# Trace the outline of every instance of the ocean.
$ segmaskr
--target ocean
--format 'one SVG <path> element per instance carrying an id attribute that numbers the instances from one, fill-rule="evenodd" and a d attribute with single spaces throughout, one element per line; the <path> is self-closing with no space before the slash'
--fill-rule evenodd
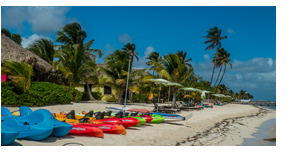
<path id="1" fill-rule="evenodd" d="M 238 146 L 276 146 L 276 142 L 263 140 L 264 139 L 276 138 L 276 118 L 272 119 L 271 119 L 264 122 L 262 124 L 260 127 L 257 127 L 257 132 L 252 135 L 255 138 L 244 138 L 244 142 L 240 145 Z M 276 111 L 276 106 L 261 106 L 257 105 L 257 106 L 274 111 Z"/>

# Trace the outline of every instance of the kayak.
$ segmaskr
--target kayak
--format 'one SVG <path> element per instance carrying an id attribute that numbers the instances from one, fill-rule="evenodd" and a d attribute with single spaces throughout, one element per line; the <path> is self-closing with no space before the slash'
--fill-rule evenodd
<path id="1" fill-rule="evenodd" d="M 14 142 L 14 141 L 17 137 L 19 134 L 20 133 L 16 130 L 12 128 L 6 126 L 2 124 L 1 125 L 1 146 L 8 145 Z M 3 117 L 3 121 L 4 119 L 6 117 Z M 2 121 L 2 118 L 1 119 Z"/>
<path id="2" fill-rule="evenodd" d="M 105 107 L 109 109 L 122 110 L 133 112 L 138 112 L 136 113 L 141 112 L 143 114 L 147 114 L 151 117 L 154 118 L 149 122 L 147 123 L 158 123 L 162 122 L 165 118 L 163 116 L 155 114 L 150 114 L 151 112 L 147 110 L 143 109 L 130 108 L 114 107 Z"/>
<path id="3" fill-rule="evenodd" d="M 80 125 L 78 125 L 74 123 L 70 123 L 73 127 L 71 131 L 67 134 L 81 135 L 86 136 L 103 137 L 104 137 L 103 130 L 101 128 L 88 126 Z"/>
<path id="4" fill-rule="evenodd" d="M 93 111 L 96 113 L 94 114 L 99 113 L 105 113 L 101 116 L 104 116 L 105 119 L 118 119 L 120 120 L 122 125 L 126 128 L 140 125 L 146 122 L 147 121 L 141 118 L 129 117 L 123 117 L 123 113 L 119 113 L 119 112 L 112 114 L 112 111 L 105 112 L 99 111 Z"/>
<path id="5" fill-rule="evenodd" d="M 20 116 L 16 116 L 15 118 L 18 122 L 23 123 L 27 123 L 30 125 L 38 125 L 39 127 L 48 128 L 52 128 L 53 130 L 51 134 L 51 136 L 60 137 L 67 135 L 71 130 L 72 129 L 72 125 L 60 121 L 55 118 L 48 110 L 44 109 L 39 109 L 33 112 L 30 108 L 26 106 L 23 106 L 19 108 Z"/>
<path id="6" fill-rule="evenodd" d="M 124 135 L 126 134 L 126 130 L 124 126 L 120 124 L 114 125 L 108 124 L 104 124 L 82 123 L 72 123 L 72 125 L 79 126 L 88 127 L 99 128 L 104 132 L 102 133 L 118 134 L 124 134 Z"/>
<path id="7" fill-rule="evenodd" d="M 120 124 L 122 123 L 119 119 L 115 118 L 108 118 L 104 119 L 104 114 L 98 114 L 94 115 L 93 111 L 88 112 L 90 113 L 83 114 L 75 113 L 73 109 L 70 113 L 64 113 L 60 112 L 60 114 L 54 114 L 54 116 L 58 118 L 60 120 L 64 121 L 66 118 L 66 122 L 76 123 L 80 123 L 79 120 L 84 118 L 88 118 L 88 120 L 83 122 L 88 122 L 100 124 Z M 74 118 L 71 116 L 75 116 Z M 68 114 L 68 118 L 67 116 Z"/>
<path id="8" fill-rule="evenodd" d="M 163 116 L 154 114 L 150 114 L 150 116 L 154 119 L 150 122 L 148 123 L 158 123 L 162 122 L 165 118 Z"/>
<path id="9" fill-rule="evenodd" d="M 16 131 L 18 131 L 19 135 L 18 134 L 17 138 L 24 138 L 34 140 L 42 140 L 50 136 L 53 131 L 53 128 L 50 127 L 46 128 L 43 126 L 39 126 L 39 124 L 30 124 L 27 122 L 19 122 L 13 117 L 11 113 L 7 108 L 1 107 L 1 116 L 4 115 L 5 116 L 3 120 L 2 120 L 2 116 L 1 118 L 1 125 L 4 125 L 15 130 Z M 38 116 L 35 114 L 33 114 L 32 117 L 33 118 L 41 119 L 44 116 Z M 42 119 L 41 122 L 43 122 Z"/>
<path id="10" fill-rule="evenodd" d="M 120 118 L 120 120 L 129 120 L 133 118 L 138 120 L 140 122 L 135 126 L 139 126 L 147 122 L 147 120 L 143 119 L 145 118 L 134 116 L 130 116 L 126 115 L 128 116 L 123 116 L 123 112 L 113 112 L 115 113 L 111 113 L 111 115 L 112 117 L 110 118 Z M 120 114 L 122 115 L 119 115 Z"/>

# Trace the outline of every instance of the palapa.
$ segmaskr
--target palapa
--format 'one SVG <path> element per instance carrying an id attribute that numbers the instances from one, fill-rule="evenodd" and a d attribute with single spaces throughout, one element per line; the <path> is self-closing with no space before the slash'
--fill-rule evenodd
<path id="1" fill-rule="evenodd" d="M 50 64 L 34 53 L 24 48 L 15 42 L 5 35 L 6 34 L 1 33 L 1 65 L 4 61 L 5 60 L 13 60 L 19 62 L 23 62 L 27 63 L 37 70 L 38 72 L 42 74 L 51 72 L 53 68 L 51 64 Z"/>

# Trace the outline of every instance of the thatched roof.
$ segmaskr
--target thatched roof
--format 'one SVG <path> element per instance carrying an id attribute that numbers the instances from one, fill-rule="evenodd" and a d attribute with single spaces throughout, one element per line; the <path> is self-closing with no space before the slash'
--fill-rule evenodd
<path id="1" fill-rule="evenodd" d="M 52 70 L 52 66 L 47 62 L 41 58 L 37 55 L 30 51 L 29 51 L 18 44 L 5 35 L 6 34 L 1 33 L 1 63 L 3 63 L 3 61 L 9 59 L 20 62 L 25 62 L 27 63 L 36 69 L 40 73 L 48 73 Z"/>

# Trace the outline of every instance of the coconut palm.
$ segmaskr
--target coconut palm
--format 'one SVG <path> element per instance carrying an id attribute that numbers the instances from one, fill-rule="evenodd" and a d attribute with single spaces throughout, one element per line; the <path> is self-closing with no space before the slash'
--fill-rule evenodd
<path id="1" fill-rule="evenodd" d="M 183 63 L 183 58 L 179 56 L 176 54 L 169 54 L 163 56 L 163 59 L 160 59 L 159 62 L 153 62 L 153 65 L 157 68 L 151 68 L 151 69 L 156 71 L 159 75 L 159 76 L 164 78 L 169 81 L 181 84 L 184 84 L 189 76 L 193 73 L 193 68 L 189 68 L 184 64 Z M 172 86 L 172 93 L 173 95 L 172 106 L 175 106 L 176 102 L 176 95 L 178 87 L 176 86 Z"/>
<path id="2" fill-rule="evenodd" d="M 209 44 L 205 49 L 205 50 L 209 50 L 207 51 L 214 49 L 216 46 L 217 48 L 216 52 L 218 55 L 219 47 L 220 49 L 222 45 L 221 44 L 221 40 L 227 38 L 227 36 L 221 37 L 221 30 L 218 29 L 216 25 L 214 28 L 209 30 L 210 31 L 206 31 L 209 33 L 203 37 L 209 39 L 203 43 L 205 44 Z M 213 78 L 215 67 L 217 65 L 214 65 L 212 75 L 210 84 L 212 84 Z M 214 62 L 215 63 L 216 63 L 217 55 Z"/>
<path id="3" fill-rule="evenodd" d="M 126 52 L 129 56 L 130 57 L 131 55 L 131 59 L 130 68 L 131 69 L 133 64 L 134 58 L 134 56 L 137 60 L 138 61 L 139 61 L 139 57 L 137 56 L 138 54 L 138 52 L 135 52 L 136 48 L 136 45 L 134 43 L 130 44 L 132 43 L 128 43 L 124 46 L 125 47 L 121 49 Z"/>
<path id="4" fill-rule="evenodd" d="M 153 61 L 156 62 L 158 62 L 160 58 L 161 60 L 162 58 L 159 54 L 159 53 L 154 51 L 152 52 L 148 55 L 149 56 L 145 58 L 149 60 L 149 61 L 145 63 L 148 65 L 149 66 L 153 65 Z M 154 66 L 151 68 L 156 68 Z M 153 74 L 154 76 L 154 72 L 153 70 Z"/>
<path id="5" fill-rule="evenodd" d="M 33 68 L 28 64 L 24 62 L 18 62 L 11 60 L 5 60 L 3 65 L 1 68 L 1 74 L 5 74 L 9 76 L 10 79 L 12 79 L 12 81 L 15 87 L 19 89 L 24 93 L 30 88 L 31 84 L 31 77 L 33 74 Z"/>
<path id="6" fill-rule="evenodd" d="M 71 47 L 71 50 L 75 50 L 73 46 L 76 44 L 83 44 L 83 48 L 86 50 L 84 54 L 85 57 L 94 61 L 95 63 L 97 60 L 97 55 L 100 57 L 102 57 L 103 53 L 103 51 L 99 49 L 92 49 L 91 46 L 95 40 L 91 40 L 88 42 L 84 44 L 84 40 L 86 39 L 87 35 L 85 31 L 84 31 L 79 23 L 75 22 L 76 23 L 70 23 L 64 26 L 61 30 L 56 33 L 56 42 L 62 43 L 63 45 Z"/>
<path id="7" fill-rule="evenodd" d="M 11 34 L 11 33 L 8 29 L 4 28 L 2 28 L 1 31 L 1 33 L 3 33 L 8 37 L 18 44 L 22 46 L 22 45 L 21 42 L 22 44 L 22 39 L 20 34 Z"/>
<path id="8" fill-rule="evenodd" d="M 54 45 L 52 40 L 50 39 L 45 38 L 42 38 L 35 40 L 32 44 L 31 43 L 27 49 L 33 52 L 40 57 L 49 63 L 53 63 L 55 57 L 57 57 L 57 51 L 55 49 L 55 45 Z"/>
<path id="9" fill-rule="evenodd" d="M 188 66 L 188 67 L 192 67 L 192 65 L 187 62 L 193 61 L 192 60 L 192 58 L 188 59 L 186 59 L 187 52 L 183 52 L 183 50 L 179 51 L 177 52 L 179 53 L 175 53 L 178 55 L 182 57 L 183 61 L 182 63 Z"/>
<path id="10" fill-rule="evenodd" d="M 99 68 L 99 71 L 101 71 L 105 73 L 105 74 L 100 75 L 99 79 L 101 83 L 109 86 L 113 86 L 115 88 L 120 90 L 119 98 L 118 100 L 119 104 L 123 104 L 123 100 L 126 82 L 128 74 L 128 69 L 129 55 L 125 52 L 118 50 L 116 50 L 113 54 L 109 54 L 111 55 L 105 57 L 104 62 L 107 66 L 106 68 L 102 67 Z M 128 81 L 130 82 L 134 82 L 133 78 L 140 72 L 138 71 L 133 71 L 134 72 L 131 72 L 129 77 L 132 79 Z"/>

